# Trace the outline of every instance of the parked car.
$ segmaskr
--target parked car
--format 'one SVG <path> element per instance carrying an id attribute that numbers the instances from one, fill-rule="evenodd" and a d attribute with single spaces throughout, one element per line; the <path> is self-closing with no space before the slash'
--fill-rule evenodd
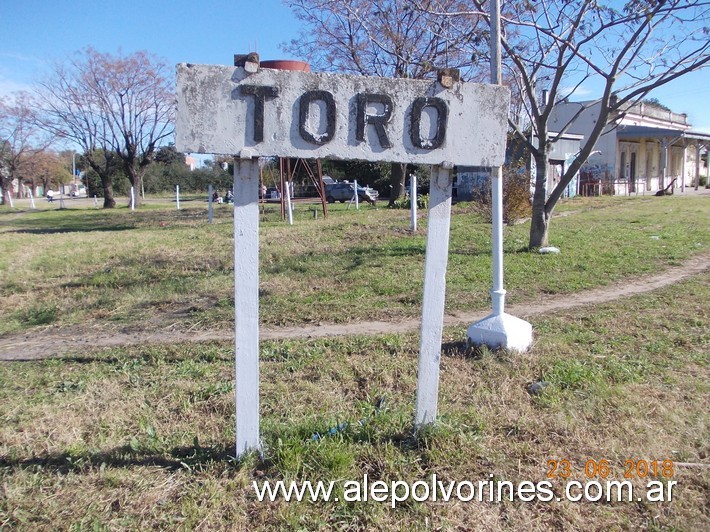
<path id="1" fill-rule="evenodd" d="M 354 183 L 344 182 L 339 182 L 325 185 L 326 193 L 326 201 L 329 203 L 333 203 L 336 201 L 344 202 L 353 199 L 354 193 Z M 378 197 L 378 192 L 371 188 L 357 186 L 359 201 L 365 201 L 374 205 Z"/>
<path id="2" fill-rule="evenodd" d="M 264 199 L 281 199 L 281 194 L 278 188 L 274 187 L 268 187 L 266 190 L 265 194 Z"/>
<path id="3" fill-rule="evenodd" d="M 71 191 L 70 196 L 76 198 L 84 198 L 88 197 L 87 191 L 85 187 L 81 186 L 76 188 Z"/>

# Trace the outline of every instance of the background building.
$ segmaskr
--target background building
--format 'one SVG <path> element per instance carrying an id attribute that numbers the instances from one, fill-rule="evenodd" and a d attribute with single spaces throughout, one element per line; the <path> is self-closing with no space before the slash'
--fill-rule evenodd
<path id="1" fill-rule="evenodd" d="M 643 102 L 631 106 L 613 118 L 595 145 L 593 153 L 580 171 L 580 194 L 633 194 L 653 192 L 669 187 L 682 188 L 695 185 L 699 175 L 707 176 L 707 154 L 710 143 L 710 134 L 692 130 L 685 114 L 677 114 L 654 103 Z M 550 129 L 565 130 L 569 133 L 586 136 L 591 132 L 599 115 L 599 103 L 585 102 L 570 102 L 556 105 L 551 115 Z"/>

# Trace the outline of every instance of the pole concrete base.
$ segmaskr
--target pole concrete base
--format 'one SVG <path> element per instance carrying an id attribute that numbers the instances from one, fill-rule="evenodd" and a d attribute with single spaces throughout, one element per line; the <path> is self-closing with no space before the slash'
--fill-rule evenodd
<path id="1" fill-rule="evenodd" d="M 502 348 L 521 352 L 526 350 L 531 346 L 533 338 L 531 324 L 521 319 L 505 313 L 499 315 L 493 314 L 471 325 L 466 332 L 469 345 L 487 345 L 490 349 Z"/>

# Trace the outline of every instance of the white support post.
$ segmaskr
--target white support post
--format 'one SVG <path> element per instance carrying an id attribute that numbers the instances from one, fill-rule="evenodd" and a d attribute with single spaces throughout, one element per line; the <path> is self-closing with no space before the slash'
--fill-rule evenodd
<path id="1" fill-rule="evenodd" d="M 212 184 L 208 184 L 208 220 L 211 225 L 213 222 L 213 189 Z"/>
<path id="2" fill-rule="evenodd" d="M 259 226 L 259 169 L 258 160 L 247 157 L 236 158 L 234 168 L 234 233 L 235 317 L 235 355 L 236 447 L 236 456 L 239 457 L 249 451 L 259 449 L 259 260 L 258 252 L 259 244 L 258 234 Z"/>
<path id="3" fill-rule="evenodd" d="M 411 231 L 416 233 L 417 229 L 417 180 L 416 175 L 412 174 L 410 176 L 410 194 L 411 216 Z"/>
<path id="4" fill-rule="evenodd" d="M 286 194 L 286 204 L 288 221 L 289 225 L 293 225 L 293 209 L 291 195 L 291 189 L 288 181 L 287 180 L 284 187 Z"/>
<path id="5" fill-rule="evenodd" d="M 177 210 L 180 210 L 180 189 L 179 185 L 176 185 L 176 206 Z"/>
<path id="6" fill-rule="evenodd" d="M 492 209 L 493 286 L 491 292 L 493 312 L 488 317 L 473 324 L 467 330 L 468 343 L 475 345 L 486 345 L 492 348 L 500 347 L 520 351 L 526 351 L 532 343 L 532 326 L 527 322 L 504 312 L 506 290 L 505 292 L 503 280 L 503 204 L 502 167 L 495 167 L 491 169 Z M 500 0 L 491 0 L 491 83 L 501 85 L 500 5 Z"/>
<path id="7" fill-rule="evenodd" d="M 494 316 L 500 316 L 504 314 L 505 299 L 506 291 L 504 288 L 503 275 L 503 200 L 503 188 L 502 167 L 494 167 L 491 171 L 492 215 L 492 241 L 493 287 L 491 292 L 493 312 Z"/>
<path id="8" fill-rule="evenodd" d="M 503 244 L 502 171 L 501 167 L 495 167 L 491 169 L 492 216 L 493 288 L 491 293 L 492 299 L 493 315 L 500 316 L 504 313 L 505 291 L 503 287 Z M 500 0 L 492 0 L 490 5 L 491 15 L 491 83 L 499 85 L 502 83 L 501 56 L 501 43 Z"/>
<path id="9" fill-rule="evenodd" d="M 135 190 L 133 186 L 130 189 L 130 207 L 131 211 L 135 211 Z"/>
<path id="10" fill-rule="evenodd" d="M 347 209 L 350 210 L 349 209 L 352 205 L 354 203 L 356 207 L 356 210 L 359 210 L 359 204 L 358 185 L 356 180 L 355 179 L 352 185 L 353 189 L 353 195 L 349 200 Z"/>
<path id="11" fill-rule="evenodd" d="M 437 413 L 439 380 L 439 371 L 441 352 L 449 239 L 452 187 L 452 166 L 433 166 L 430 194 L 424 279 L 424 287 L 416 401 L 415 426 L 419 428 L 435 421 Z"/>
<path id="12" fill-rule="evenodd" d="M 14 205 L 12 197 L 13 190 L 9 190 L 8 193 L 8 197 L 10 205 L 10 207 L 14 209 Z"/>
<path id="13" fill-rule="evenodd" d="M 31 190 L 29 193 L 31 209 L 34 210 L 36 209 L 34 198 Z"/>
<path id="14" fill-rule="evenodd" d="M 696 191 L 699 189 L 700 173 L 701 151 L 702 147 L 700 142 L 698 141 L 696 145 L 695 169 L 694 182 L 694 188 Z"/>
<path id="15" fill-rule="evenodd" d="M 661 159 L 662 173 L 661 175 L 662 179 L 659 185 L 659 190 L 664 190 L 666 186 L 667 176 L 668 146 L 668 140 L 664 138 L 665 139 L 661 139 L 661 145 L 662 149 L 661 154 Z"/>
<path id="16" fill-rule="evenodd" d="M 99 208 L 97 197 L 97 195 L 94 195 L 94 204 L 95 208 Z"/>
<path id="17" fill-rule="evenodd" d="M 686 166 L 687 154 L 687 143 L 684 138 L 683 143 L 682 159 L 681 168 L 681 189 L 683 193 L 685 192 L 686 174 L 687 170 Z"/>

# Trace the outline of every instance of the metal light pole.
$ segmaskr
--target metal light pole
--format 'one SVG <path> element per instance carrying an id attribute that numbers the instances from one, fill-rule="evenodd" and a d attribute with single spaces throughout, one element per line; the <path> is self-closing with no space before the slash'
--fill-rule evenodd
<path id="1" fill-rule="evenodd" d="M 493 276 L 492 303 L 494 315 L 501 316 L 504 312 L 505 296 L 506 292 L 503 286 L 503 203 L 502 167 L 494 167 L 491 171 L 492 187 L 492 235 L 493 257 Z M 491 84 L 502 85 L 501 65 L 500 20 L 500 0 L 492 0 L 491 5 Z"/>
<path id="2" fill-rule="evenodd" d="M 503 281 L 503 188 L 502 167 L 494 167 L 491 171 L 492 211 L 492 240 L 493 284 L 491 295 L 493 313 L 484 319 L 471 325 L 467 331 L 468 343 L 476 345 L 486 345 L 492 348 L 500 347 L 520 351 L 527 350 L 532 342 L 532 326 L 527 322 L 504 312 L 506 290 Z M 492 0 L 490 5 L 491 49 L 491 84 L 502 85 L 501 66 L 500 13 L 500 0 Z"/>

